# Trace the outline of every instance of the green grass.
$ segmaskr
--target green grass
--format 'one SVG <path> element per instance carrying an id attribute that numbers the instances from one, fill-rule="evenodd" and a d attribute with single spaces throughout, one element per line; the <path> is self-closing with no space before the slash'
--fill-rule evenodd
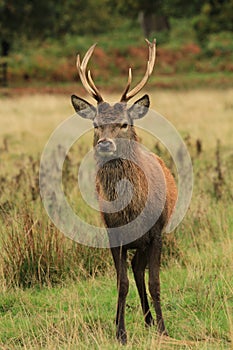
<path id="1" fill-rule="evenodd" d="M 20 290 L 11 291 L 1 296 L 0 320 L 1 336 L 1 342 L 8 348 L 16 349 L 24 347 L 28 349 L 37 349 L 41 348 L 50 349 L 54 348 L 65 349 L 86 349 L 90 347 L 94 349 L 103 349 L 118 348 L 115 338 L 114 316 L 116 297 L 115 277 L 101 277 L 96 279 L 80 280 L 75 283 L 70 282 L 62 287 L 47 288 L 42 290 L 33 289 L 24 291 Z M 221 273 L 219 279 L 215 276 L 206 276 L 204 263 L 202 268 L 193 272 L 186 268 L 174 267 L 163 270 L 161 276 L 164 314 L 171 338 L 164 341 L 170 348 L 174 348 L 176 342 L 181 348 L 216 349 L 230 349 L 230 336 L 229 329 L 231 325 L 230 298 L 229 281 L 225 281 Z M 152 349 L 152 343 L 160 342 L 154 329 L 145 329 L 135 285 L 130 273 L 130 291 L 127 299 L 126 318 L 129 340 L 126 349 Z"/>
<path id="2" fill-rule="evenodd" d="M 49 136 L 56 126 L 72 113 L 68 96 L 44 95 L 5 97 L 1 99 L 0 160 L 0 225 L 1 229 L 0 248 L 0 349 L 119 349 L 116 339 L 114 322 L 117 294 L 115 272 L 109 251 L 84 247 L 69 240 L 55 228 L 46 215 L 40 199 L 38 185 L 38 169 L 40 155 Z M 233 289 L 232 265 L 233 236 L 232 171 L 233 162 L 232 145 L 232 89 L 217 90 L 170 91 L 150 91 L 153 106 L 172 122 L 183 136 L 192 157 L 194 172 L 194 189 L 192 202 L 185 218 L 173 234 L 165 235 L 161 274 L 161 296 L 165 321 L 170 337 L 162 339 L 157 336 L 155 328 L 145 329 L 141 310 L 132 272 L 129 267 L 130 291 L 127 298 L 126 319 L 128 342 L 126 349 L 201 349 L 205 350 L 232 349 L 233 335 Z M 76 188 L 76 168 L 91 143 L 91 133 L 71 149 L 64 171 L 64 184 L 71 203 L 85 219 L 100 223 L 99 215 L 83 204 Z M 169 164 L 170 160 L 167 154 L 155 140 L 142 133 L 142 137 L 146 146 L 162 155 Z M 201 153 L 197 153 L 197 139 L 202 143 Z M 116 101 L 116 95 L 107 95 L 107 100 Z"/>

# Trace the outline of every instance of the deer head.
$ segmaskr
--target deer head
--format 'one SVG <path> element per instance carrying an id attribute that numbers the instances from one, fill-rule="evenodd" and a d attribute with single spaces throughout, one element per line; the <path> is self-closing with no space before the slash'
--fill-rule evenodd
<path id="1" fill-rule="evenodd" d="M 134 129 L 133 122 L 135 119 L 139 119 L 145 116 L 148 110 L 150 104 L 148 95 L 145 95 L 139 99 L 130 107 L 127 106 L 127 102 L 139 92 L 145 85 L 153 70 L 156 54 L 156 44 L 155 40 L 151 43 L 147 40 L 146 40 L 149 50 L 149 57 L 145 74 L 141 81 L 130 91 L 130 87 L 132 80 L 132 71 L 129 67 L 128 81 L 121 97 L 120 101 L 112 106 L 108 103 L 104 101 L 92 78 L 90 70 L 87 71 L 87 65 L 96 45 L 91 46 L 85 55 L 82 62 L 80 60 L 80 55 L 77 56 L 77 67 L 81 82 L 86 90 L 97 102 L 97 107 L 95 107 L 85 100 L 75 95 L 70 96 L 74 108 L 77 114 L 82 117 L 93 121 L 94 131 L 94 145 L 99 156 L 112 156 L 117 149 L 117 145 L 115 140 L 123 138 L 131 140 L 138 140 Z"/>

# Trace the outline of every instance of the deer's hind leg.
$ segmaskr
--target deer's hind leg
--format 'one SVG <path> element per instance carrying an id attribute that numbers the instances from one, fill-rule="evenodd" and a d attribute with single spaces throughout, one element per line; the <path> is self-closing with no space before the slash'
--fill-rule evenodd
<path id="1" fill-rule="evenodd" d="M 159 274 L 160 270 L 160 265 L 162 245 L 161 237 L 155 237 L 153 241 L 151 243 L 149 250 L 148 258 L 149 276 L 149 289 L 153 302 L 156 313 L 157 321 L 157 325 L 159 333 L 162 334 L 167 335 L 167 333 L 164 322 L 162 312 L 160 300 L 160 278 Z"/>
<path id="2" fill-rule="evenodd" d="M 142 309 L 145 321 L 146 326 L 149 326 L 155 323 L 154 322 L 152 315 L 150 311 L 149 306 L 146 290 L 145 281 L 145 269 L 147 265 L 148 261 L 148 251 L 143 251 L 138 249 L 135 254 L 131 262 L 135 280 L 137 288 L 140 298 Z"/>

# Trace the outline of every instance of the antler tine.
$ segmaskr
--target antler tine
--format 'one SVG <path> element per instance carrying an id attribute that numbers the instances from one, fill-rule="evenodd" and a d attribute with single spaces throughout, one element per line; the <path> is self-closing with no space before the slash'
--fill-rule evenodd
<path id="1" fill-rule="evenodd" d="M 97 44 L 96 43 L 94 44 L 89 48 L 84 57 L 82 61 L 81 66 L 84 71 L 86 71 L 86 68 L 91 56 L 92 56 L 94 50 Z"/>
<path id="2" fill-rule="evenodd" d="M 79 54 L 78 56 L 77 54 L 77 67 L 80 79 L 84 87 L 89 94 L 94 97 L 95 96 L 95 92 L 94 91 L 89 85 L 87 82 L 86 76 L 85 75 L 81 67 L 80 58 Z"/>
<path id="3" fill-rule="evenodd" d="M 77 56 L 77 68 L 79 73 L 80 79 L 83 85 L 86 90 L 93 98 L 97 100 L 98 103 L 103 101 L 103 99 L 99 91 L 95 85 L 90 75 L 90 73 L 88 73 L 88 77 L 86 71 L 89 60 L 95 48 L 96 44 L 93 44 L 86 53 L 83 59 L 82 64 L 80 60 L 80 55 Z"/>
<path id="4" fill-rule="evenodd" d="M 99 92 L 99 91 L 96 86 L 92 78 L 90 70 L 88 70 L 88 74 L 87 74 L 90 87 L 96 92 L 101 99 L 102 100 L 98 102 L 104 101 L 103 100 Z"/>
<path id="5" fill-rule="evenodd" d="M 149 58 L 148 63 L 150 63 L 150 68 L 149 73 L 151 76 L 151 74 L 153 70 L 154 65 L 156 56 L 156 40 L 154 39 L 153 43 L 150 43 L 146 38 L 145 40 L 147 43 L 149 47 Z"/>
<path id="6" fill-rule="evenodd" d="M 121 99 L 121 101 L 125 101 L 126 99 L 127 94 L 129 90 L 132 80 L 132 69 L 130 68 L 129 67 L 128 78 L 127 84 L 123 92 Z"/>
<path id="7" fill-rule="evenodd" d="M 121 98 L 121 102 L 126 102 L 133 97 L 144 87 L 147 82 L 148 79 L 152 73 L 154 67 L 156 55 L 156 40 L 154 39 L 152 43 L 150 42 L 146 39 L 149 49 L 149 56 L 147 64 L 147 68 L 144 76 L 140 82 L 130 91 L 129 90 L 131 80 L 129 77 L 128 80 L 127 85 L 125 89 Z"/>

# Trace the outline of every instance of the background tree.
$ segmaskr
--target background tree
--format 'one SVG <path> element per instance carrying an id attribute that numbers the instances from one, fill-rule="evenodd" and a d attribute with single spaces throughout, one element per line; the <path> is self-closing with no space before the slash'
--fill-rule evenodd
<path id="1" fill-rule="evenodd" d="M 112 18 L 111 9 L 109 5 L 109 0 L 102 0 L 97 2 L 96 0 L 66 0 L 68 1 L 42 0 L 38 1 L 34 0 L 29 1 L 21 0 L 16 1 L 12 0 L 0 0 L 0 40 L 2 49 L 1 55 L 5 57 L 2 61 L 2 84 L 6 85 L 7 61 L 6 57 L 15 42 L 19 41 L 23 38 L 27 40 L 42 40 L 48 38 L 60 38 L 67 33 L 82 35 L 90 33 L 99 33 L 111 29 L 116 23 Z"/>
<path id="2" fill-rule="evenodd" d="M 217 33 L 222 31 L 226 31 L 233 32 L 233 0 L 206 0 L 202 6 L 200 12 L 194 19 L 194 27 L 196 31 L 198 38 L 201 43 L 205 43 L 208 35 L 213 33 Z"/>

